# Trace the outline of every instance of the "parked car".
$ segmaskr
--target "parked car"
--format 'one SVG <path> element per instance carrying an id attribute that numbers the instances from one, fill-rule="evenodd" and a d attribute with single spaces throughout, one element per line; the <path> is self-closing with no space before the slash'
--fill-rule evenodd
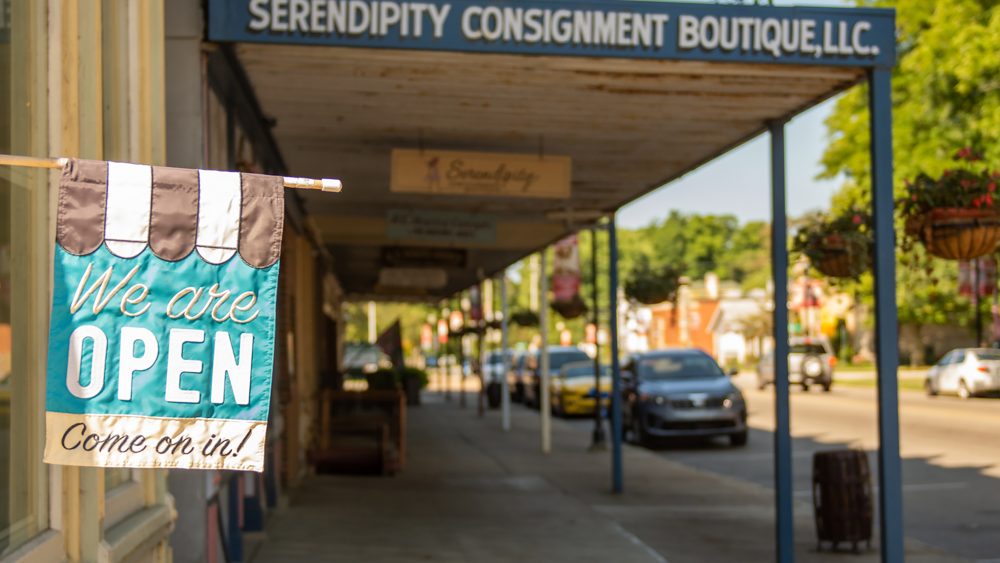
<path id="1" fill-rule="evenodd" d="M 836 364 L 836 359 L 828 340 L 824 338 L 792 337 L 789 342 L 788 370 L 790 383 L 800 385 L 803 390 L 808 390 L 812 384 L 819 384 L 825 392 L 829 392 L 833 382 L 833 371 Z M 774 356 L 772 351 L 763 356 L 757 366 L 757 383 L 759 390 L 774 382 Z"/>
<path id="2" fill-rule="evenodd" d="M 1000 392 L 1000 350 L 987 348 L 960 348 L 947 353 L 938 363 L 929 370 L 924 385 L 928 396 L 935 396 L 941 393 L 953 393 L 964 399 L 979 395 Z"/>
<path id="3" fill-rule="evenodd" d="M 344 349 L 344 364 L 347 377 L 352 378 L 362 378 L 381 369 L 392 367 L 392 360 L 377 345 L 364 343 L 346 343 Z"/>
<path id="4" fill-rule="evenodd" d="M 524 395 L 524 403 L 528 406 L 537 408 L 541 405 L 540 380 L 540 350 L 534 350 L 529 353 L 526 359 L 525 369 L 522 375 L 522 379 Z M 563 366 L 570 363 L 592 361 L 590 357 L 582 349 L 570 346 L 548 346 L 549 370 L 550 377 L 558 374 Z"/>
<path id="5" fill-rule="evenodd" d="M 626 434 L 632 441 L 643 445 L 660 438 L 726 436 L 732 446 L 745 446 L 748 440 L 746 402 L 741 392 L 731 381 L 729 376 L 710 355 L 699 349 L 669 349 L 636 354 L 630 358 L 623 372 L 623 424 Z"/>
<path id="6" fill-rule="evenodd" d="M 509 370 L 507 374 L 509 391 L 513 402 L 523 402 L 524 398 L 524 388 L 523 377 L 526 369 L 527 357 L 527 353 L 521 352 L 515 352 L 512 358 Z"/>
<path id="7" fill-rule="evenodd" d="M 487 384 L 495 382 L 499 383 L 504 374 L 504 359 L 502 351 L 493 351 L 487 353 L 483 367 L 483 374 L 484 380 Z"/>
<path id="8" fill-rule="evenodd" d="M 550 382 L 550 399 L 553 413 L 559 416 L 586 415 L 593 415 L 597 403 L 595 389 L 595 367 L 593 361 L 570 363 L 563 365 L 557 376 L 552 378 Z M 608 408 L 611 388 L 611 377 L 609 365 L 601 365 L 600 371 L 599 389 L 601 406 Z"/>

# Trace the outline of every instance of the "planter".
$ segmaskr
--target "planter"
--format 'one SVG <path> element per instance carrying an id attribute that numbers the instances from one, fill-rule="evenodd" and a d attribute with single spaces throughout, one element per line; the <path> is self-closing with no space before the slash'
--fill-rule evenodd
<path id="1" fill-rule="evenodd" d="M 561 316 L 567 320 L 576 318 L 584 314 L 588 310 L 586 305 L 579 295 L 575 295 L 570 301 L 556 301 L 551 303 L 551 308 Z"/>
<path id="2" fill-rule="evenodd" d="M 659 289 L 633 289 L 630 291 L 626 291 L 626 295 L 640 303 L 646 305 L 654 305 L 668 301 L 672 301 L 675 294 L 675 290 Z"/>
<path id="3" fill-rule="evenodd" d="M 539 324 L 539 318 L 537 314 L 532 311 L 520 311 L 512 314 L 511 319 L 517 325 L 525 327 L 536 326 Z"/>
<path id="4" fill-rule="evenodd" d="M 406 398 L 406 404 L 410 406 L 416 406 L 420 405 L 420 390 L 422 386 L 421 378 L 418 374 L 410 373 L 405 373 L 402 378 L 402 385 Z"/>
<path id="5" fill-rule="evenodd" d="M 914 229 L 930 255 L 951 260 L 970 260 L 992 253 L 1000 240 L 1000 218 L 995 211 L 964 208 L 938 208 L 932 210 L 918 223 L 908 223 L 907 230 Z"/>
<path id="6" fill-rule="evenodd" d="M 869 261 L 868 238 L 853 232 L 847 235 L 834 234 L 823 238 L 809 254 L 812 265 L 820 272 L 826 276 L 836 278 L 856 278 L 867 269 Z"/>

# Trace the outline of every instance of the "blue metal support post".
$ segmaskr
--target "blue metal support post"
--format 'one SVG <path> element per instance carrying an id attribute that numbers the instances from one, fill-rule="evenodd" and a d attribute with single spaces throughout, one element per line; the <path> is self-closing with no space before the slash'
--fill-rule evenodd
<path id="1" fill-rule="evenodd" d="M 896 294 L 892 127 L 891 69 L 878 67 L 869 71 L 869 94 L 872 195 L 875 243 L 874 264 L 876 336 L 875 340 L 879 415 L 879 497 L 881 561 L 895 563 L 904 561 L 903 539 L 901 466 L 899 450 L 898 383 L 897 379 L 898 357 L 898 324 Z"/>
<path id="2" fill-rule="evenodd" d="M 774 462 L 777 562 L 788 563 L 794 561 L 792 450 L 790 431 L 790 415 L 788 369 L 789 340 L 788 335 L 788 260 L 786 202 L 784 122 L 770 122 L 772 193 L 772 220 L 771 241 L 773 292 L 774 380 L 775 406 Z"/>
<path id="3" fill-rule="evenodd" d="M 622 408 L 621 385 L 621 368 L 619 358 L 618 321 L 618 253 L 615 217 L 612 213 L 608 222 L 609 265 L 609 313 L 610 361 L 612 372 L 611 412 L 612 454 L 612 492 L 620 494 L 623 490 L 622 437 Z"/>

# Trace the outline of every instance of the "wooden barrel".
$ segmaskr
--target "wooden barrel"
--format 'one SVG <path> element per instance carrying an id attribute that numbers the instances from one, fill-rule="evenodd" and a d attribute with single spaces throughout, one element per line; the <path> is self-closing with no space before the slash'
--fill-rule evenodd
<path id="1" fill-rule="evenodd" d="M 871 477 L 867 456 L 863 450 L 848 449 L 818 452 L 813 455 L 813 501 L 819 548 L 823 548 L 823 542 L 829 542 L 832 550 L 837 550 L 841 542 L 850 543 L 856 552 L 860 542 L 866 542 L 870 548 L 873 524 L 873 507 Z"/>

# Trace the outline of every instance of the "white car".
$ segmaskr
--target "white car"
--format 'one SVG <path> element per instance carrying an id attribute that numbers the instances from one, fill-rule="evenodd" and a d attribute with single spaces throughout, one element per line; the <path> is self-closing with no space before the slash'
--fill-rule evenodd
<path id="1" fill-rule="evenodd" d="M 934 366 L 928 372 L 924 385 L 928 396 L 935 396 L 941 393 L 953 393 L 964 399 L 977 395 L 1000 392 L 1000 350 L 987 348 L 959 348 L 948 353 Z"/>

